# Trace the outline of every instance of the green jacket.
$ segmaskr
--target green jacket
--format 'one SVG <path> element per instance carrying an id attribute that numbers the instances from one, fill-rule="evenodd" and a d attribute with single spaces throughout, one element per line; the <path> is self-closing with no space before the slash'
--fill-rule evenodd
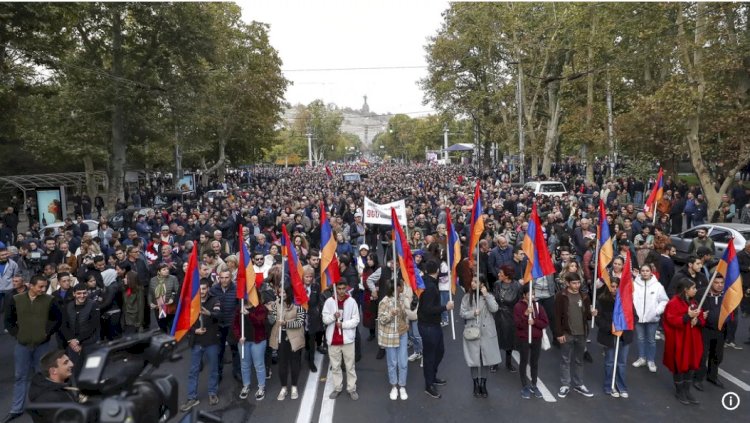
<path id="1" fill-rule="evenodd" d="M 48 341 L 60 328 L 62 321 L 62 317 L 58 303 L 52 296 L 45 294 L 40 295 L 32 301 L 27 292 L 13 296 L 6 311 L 5 326 L 9 333 L 14 336 L 19 344 L 30 347 L 35 347 Z"/>

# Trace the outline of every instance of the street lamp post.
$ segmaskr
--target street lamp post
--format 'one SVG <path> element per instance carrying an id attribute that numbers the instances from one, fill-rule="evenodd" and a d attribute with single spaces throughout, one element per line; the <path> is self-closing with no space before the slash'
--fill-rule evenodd
<path id="1" fill-rule="evenodd" d="M 443 156 L 444 160 L 444 164 L 448 164 L 449 163 L 448 154 L 448 136 L 449 132 L 447 123 L 446 125 L 445 123 L 443 130 L 444 134 L 444 154 Z"/>
<path id="2" fill-rule="evenodd" d="M 516 103 L 518 118 L 519 148 L 519 160 L 520 164 L 519 169 L 519 181 L 522 185 L 525 181 L 525 142 L 523 126 L 523 116 L 522 85 L 522 76 L 520 60 L 519 61 L 513 62 L 508 62 L 509 65 L 517 65 Z"/>
<path id="3" fill-rule="evenodd" d="M 308 127 L 308 130 L 306 136 L 307 136 L 308 146 L 308 164 L 311 168 L 312 166 L 312 133 L 311 128 Z"/>

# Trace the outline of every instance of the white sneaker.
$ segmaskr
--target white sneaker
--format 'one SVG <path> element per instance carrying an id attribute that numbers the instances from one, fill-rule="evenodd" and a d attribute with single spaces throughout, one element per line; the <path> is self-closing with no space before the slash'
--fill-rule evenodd
<path id="1" fill-rule="evenodd" d="M 391 400 L 397 400 L 398 398 L 398 388 L 395 386 L 393 386 L 390 392 L 390 394 L 389 396 Z"/>
<path id="2" fill-rule="evenodd" d="M 400 399 L 403 400 L 407 400 L 408 398 L 407 392 L 405 388 L 406 387 L 400 387 L 399 390 Z"/>
<path id="3" fill-rule="evenodd" d="M 664 339 L 662 333 L 660 331 L 656 331 L 655 334 L 655 340 L 662 340 Z"/>
<path id="4" fill-rule="evenodd" d="M 296 386 L 292 386 L 291 389 L 291 399 L 294 400 L 298 399 L 298 390 Z"/>
<path id="5" fill-rule="evenodd" d="M 418 353 L 415 352 L 408 357 L 408 361 L 412 362 L 418 360 L 422 358 L 422 354 Z"/>
<path id="6" fill-rule="evenodd" d="M 286 387 L 282 387 L 280 392 L 277 397 L 278 402 L 279 401 L 281 401 L 285 400 L 287 393 L 287 389 Z"/>
<path id="7" fill-rule="evenodd" d="M 633 361 L 632 366 L 637 368 L 640 367 L 641 367 L 647 364 L 646 360 L 643 358 L 639 358 L 634 362 Z"/>
<path id="8" fill-rule="evenodd" d="M 648 368 L 650 372 L 655 373 L 657 372 L 657 368 L 656 364 L 652 361 L 649 361 L 648 364 Z"/>

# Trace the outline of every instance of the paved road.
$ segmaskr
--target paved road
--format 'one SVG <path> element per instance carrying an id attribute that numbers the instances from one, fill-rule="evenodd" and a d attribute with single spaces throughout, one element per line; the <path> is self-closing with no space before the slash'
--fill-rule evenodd
<path id="1" fill-rule="evenodd" d="M 614 415 L 620 421 L 710 421 L 714 419 L 736 419 L 750 411 L 750 345 L 741 351 L 727 350 L 722 369 L 736 381 L 721 377 L 728 390 L 737 393 L 741 401 L 739 408 L 731 413 L 721 406 L 723 391 L 706 383 L 706 392 L 694 392 L 701 404 L 697 406 L 682 406 L 673 396 L 671 375 L 661 364 L 656 374 L 650 374 L 646 368 L 628 368 L 629 399 L 616 399 L 603 395 L 603 358 L 596 343 L 589 344 L 595 363 L 585 365 L 585 383 L 596 395 L 592 398 L 585 398 L 573 392 L 565 399 L 555 397 L 559 384 L 559 351 L 555 348 L 543 353 L 540 360 L 540 379 L 552 394 L 543 399 L 524 400 L 520 398 L 520 381 L 517 373 L 509 373 L 502 367 L 488 378 L 489 399 L 476 399 L 472 397 L 471 379 L 463 358 L 460 339 L 452 342 L 449 327 L 444 330 L 446 338 L 446 353 L 439 375 L 449 383 L 440 389 L 444 397 L 438 400 L 428 397 L 423 391 L 422 373 L 418 363 L 409 363 L 408 390 L 410 397 L 407 401 L 391 401 L 388 397 L 389 389 L 385 360 L 375 360 L 376 343 L 365 341 L 363 358 L 357 365 L 360 399 L 355 402 L 343 394 L 335 401 L 327 400 L 325 359 L 318 354 L 322 370 L 312 375 L 304 363 L 300 380 L 300 400 L 280 402 L 276 400 L 280 385 L 275 367 L 273 377 L 267 382 L 267 397 L 260 402 L 238 399 L 239 386 L 230 378 L 221 383 L 219 395 L 222 402 L 216 407 L 208 406 L 205 390 L 206 374 L 200 380 L 201 409 L 217 411 L 227 407 L 240 407 L 250 413 L 249 421 L 319 423 L 365 421 L 400 422 L 423 421 L 457 422 L 466 421 L 513 421 L 553 417 L 562 422 L 600 421 Z M 6 357 L 6 364 L 0 367 L 0 413 L 5 414 L 9 408 L 12 389 L 12 337 L 0 334 L 0 357 Z M 180 403 L 185 400 L 189 357 L 181 361 L 164 365 L 158 372 L 175 374 L 180 384 Z M 738 340 L 747 340 L 749 318 L 740 324 Z M 628 362 L 635 360 L 636 348 L 633 344 Z M 658 362 L 661 358 L 662 341 L 658 341 Z M 461 323 L 456 324 L 457 337 L 461 334 Z M 25 416 L 17 422 L 30 422 L 31 418 Z"/>

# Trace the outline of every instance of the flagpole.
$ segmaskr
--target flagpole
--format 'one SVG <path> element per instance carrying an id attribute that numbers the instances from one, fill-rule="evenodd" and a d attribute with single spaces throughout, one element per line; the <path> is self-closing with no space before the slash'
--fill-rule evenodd
<path id="1" fill-rule="evenodd" d="M 241 338 L 245 338 L 245 316 L 244 318 L 245 305 L 244 298 L 242 298 L 241 301 L 240 319 L 241 327 Z M 244 360 L 244 343 L 242 343 L 240 350 L 240 358 Z"/>
<path id="2" fill-rule="evenodd" d="M 592 305 L 592 309 L 596 309 L 596 296 L 598 277 L 598 270 L 599 272 L 598 263 L 599 258 L 600 240 L 598 235 L 596 239 L 595 254 L 595 262 L 594 271 L 593 286 Z M 592 318 L 591 326 L 592 330 L 594 328 L 595 322 Z M 601 225 L 604 224 L 600 222 L 600 225 L 599 236 L 601 232 Z M 606 222 L 603 223 L 606 224 Z"/>
<path id="3" fill-rule="evenodd" d="M 528 281 L 529 287 L 529 307 L 532 307 L 533 301 L 533 277 L 532 279 Z M 530 346 L 532 342 L 532 326 L 530 323 L 528 326 L 528 342 Z M 521 370 L 525 372 L 525 369 Z"/>
<path id="4" fill-rule="evenodd" d="M 653 207 L 654 207 L 653 214 L 652 222 L 652 226 L 655 225 L 656 221 L 657 213 L 656 203 Z"/>
<path id="5" fill-rule="evenodd" d="M 397 277 L 396 256 L 396 252 L 395 233 L 392 237 L 393 269 L 392 275 L 393 287 L 394 302 L 394 306 L 398 311 L 398 300 Z M 397 333 L 398 331 L 397 316 L 394 316 L 394 327 Z"/>
<path id="6" fill-rule="evenodd" d="M 615 388 L 615 379 L 617 371 L 618 363 L 619 344 L 620 344 L 621 335 L 618 335 L 615 340 L 616 344 L 615 349 L 614 361 L 612 378 L 611 383 L 611 391 L 614 392 Z"/>
<path id="7" fill-rule="evenodd" d="M 480 298 L 479 293 L 481 289 L 481 280 L 479 276 L 479 256 L 480 252 L 479 243 L 479 239 L 476 246 L 477 254 L 476 252 L 477 262 L 477 272 L 476 276 L 477 280 L 476 287 L 476 305 L 478 311 L 479 309 L 479 300 Z M 479 334 L 480 339 L 481 337 L 481 324 L 478 319 L 479 319 L 478 313 L 475 317 L 477 320 L 477 325 L 480 329 Z M 481 364 L 478 368 L 478 375 L 481 381 Z M 481 338 L 480 341 L 480 363 L 481 361 Z"/>
<path id="8" fill-rule="evenodd" d="M 284 315 L 284 303 L 285 301 L 284 296 L 285 294 L 284 289 L 285 279 L 284 262 L 286 258 L 282 254 L 281 285 L 280 310 L 277 314 L 277 321 L 280 315 L 283 321 Z M 279 333 L 279 346 L 282 341 L 282 331 L 280 326 Z M 293 245 L 288 248 L 294 248 Z"/>
<path id="9" fill-rule="evenodd" d="M 702 305 L 703 305 L 709 291 L 716 276 L 718 272 L 718 268 L 717 270 L 715 270 L 709 283 L 705 290 L 705 291 L 699 304 L 697 308 L 698 310 L 702 309 Z M 733 242 L 733 237 L 732 239 L 731 238 L 729 242 Z"/>
<path id="10" fill-rule="evenodd" d="M 451 247 L 449 244 L 446 249 L 446 253 L 448 266 L 448 277 L 450 286 L 449 289 L 449 301 L 453 301 L 452 291 L 454 288 L 454 284 L 452 278 L 452 264 L 450 254 Z M 455 335 L 454 314 L 453 310 L 450 310 L 450 314 L 452 335 L 452 338 L 455 342 Z M 448 243 L 451 235 L 447 233 Z"/>

